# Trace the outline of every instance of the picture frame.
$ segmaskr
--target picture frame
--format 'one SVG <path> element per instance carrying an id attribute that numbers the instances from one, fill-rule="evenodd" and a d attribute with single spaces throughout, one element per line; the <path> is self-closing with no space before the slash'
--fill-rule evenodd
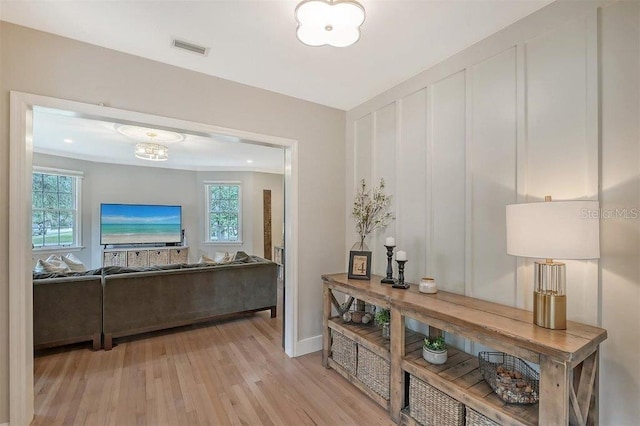
<path id="1" fill-rule="evenodd" d="M 371 251 L 350 251 L 349 256 L 349 261 L 348 278 L 350 279 L 371 280 Z"/>

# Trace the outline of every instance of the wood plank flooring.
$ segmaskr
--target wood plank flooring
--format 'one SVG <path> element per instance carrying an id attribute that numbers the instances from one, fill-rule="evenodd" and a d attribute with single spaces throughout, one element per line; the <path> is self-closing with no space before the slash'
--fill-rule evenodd
<path id="1" fill-rule="evenodd" d="M 88 345 L 42 352 L 35 359 L 35 418 L 32 425 L 159 425 L 392 425 L 387 413 L 335 372 L 321 366 L 321 351 L 294 359 L 288 358 L 281 347 L 281 318 L 270 319 L 268 311 L 245 318 L 155 333 L 117 341 L 118 345 L 111 351 L 91 351 Z"/>

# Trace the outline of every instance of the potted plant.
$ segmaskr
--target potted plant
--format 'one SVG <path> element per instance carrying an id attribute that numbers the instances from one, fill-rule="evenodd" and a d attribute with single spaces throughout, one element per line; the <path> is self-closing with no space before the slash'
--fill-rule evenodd
<path id="1" fill-rule="evenodd" d="M 443 336 L 439 336 L 437 337 L 428 337 L 424 339 L 423 352 L 423 358 L 428 362 L 432 364 L 444 364 L 447 360 L 447 345 Z"/>
<path id="2" fill-rule="evenodd" d="M 383 338 L 388 339 L 390 338 L 390 310 L 383 308 L 377 308 L 375 315 L 375 320 L 376 324 L 382 327 L 382 334 Z"/>

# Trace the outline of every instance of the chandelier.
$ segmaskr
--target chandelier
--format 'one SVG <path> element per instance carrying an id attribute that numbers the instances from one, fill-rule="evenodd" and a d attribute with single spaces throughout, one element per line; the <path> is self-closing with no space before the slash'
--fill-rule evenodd
<path id="1" fill-rule="evenodd" d="M 146 160 L 155 161 L 166 161 L 168 158 L 168 149 L 166 146 L 154 143 L 142 142 L 136 144 L 135 149 L 135 157 Z"/>
<path id="2" fill-rule="evenodd" d="M 117 127 L 117 131 L 121 134 L 129 138 L 139 141 L 135 146 L 134 154 L 136 158 L 153 161 L 166 161 L 168 158 L 168 147 L 158 142 L 166 143 L 179 142 L 184 140 L 184 135 L 176 132 L 131 125 L 122 125 Z"/>
<path id="3" fill-rule="evenodd" d="M 320 46 L 327 45 L 335 47 L 345 47 L 356 43 L 360 37 L 360 27 L 365 19 L 365 10 L 358 2 L 350 0 L 304 0 L 296 7 L 295 16 L 298 23 L 296 37 L 304 44 L 311 46 Z"/>

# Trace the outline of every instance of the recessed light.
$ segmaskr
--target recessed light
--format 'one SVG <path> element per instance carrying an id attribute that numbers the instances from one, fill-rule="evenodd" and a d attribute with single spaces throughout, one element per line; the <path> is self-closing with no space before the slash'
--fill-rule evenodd
<path id="1" fill-rule="evenodd" d="M 252 162 L 253 164 L 253 160 L 249 159 L 248 158 L 247 163 L 251 164 Z"/>
<path id="2" fill-rule="evenodd" d="M 73 143 L 73 140 L 69 138 L 65 138 L 64 140 L 63 138 L 63 142 L 70 144 Z"/>

